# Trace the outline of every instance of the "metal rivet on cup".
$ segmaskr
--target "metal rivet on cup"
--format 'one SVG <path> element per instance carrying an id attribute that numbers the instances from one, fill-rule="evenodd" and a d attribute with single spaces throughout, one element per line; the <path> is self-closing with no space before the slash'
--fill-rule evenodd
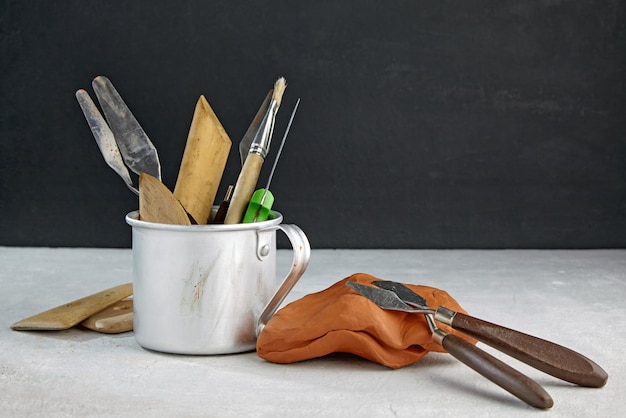
<path id="1" fill-rule="evenodd" d="M 256 255 L 259 260 L 262 261 L 273 253 L 273 245 L 274 239 L 273 239 L 275 232 L 277 228 L 265 228 L 267 229 L 257 230 Z"/>

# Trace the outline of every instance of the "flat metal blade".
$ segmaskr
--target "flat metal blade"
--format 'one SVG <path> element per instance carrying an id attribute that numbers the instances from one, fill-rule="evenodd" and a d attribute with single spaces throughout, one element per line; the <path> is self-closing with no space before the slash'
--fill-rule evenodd
<path id="1" fill-rule="evenodd" d="M 103 76 L 98 76 L 93 80 L 92 85 L 107 121 L 112 131 L 125 163 L 135 174 L 147 173 L 161 181 L 161 167 L 156 149 L 132 113 L 108 78 Z"/>
<path id="2" fill-rule="evenodd" d="M 268 110 L 270 101 L 271 101 L 273 93 L 273 89 L 270 89 L 267 95 L 258 111 L 252 121 L 248 129 L 239 144 L 239 149 L 242 167 L 249 152 L 252 143 L 256 135 L 260 128 L 262 120 L 263 120 Z"/>
<path id="3" fill-rule="evenodd" d="M 102 155 L 105 161 L 124 181 L 129 188 L 138 195 L 138 190 L 134 187 L 127 168 L 124 163 L 114 137 L 114 135 L 110 128 L 87 92 L 81 89 L 77 91 L 75 95 L 94 137 Z"/>
<path id="4" fill-rule="evenodd" d="M 381 308 L 387 310 L 394 310 L 414 313 L 415 309 L 404 303 L 394 292 L 387 290 L 373 287 L 354 282 L 346 282 L 346 285 L 373 302 Z"/>
<path id="5" fill-rule="evenodd" d="M 391 291 L 397 295 L 402 301 L 406 303 L 421 309 L 430 310 L 426 300 L 421 296 L 406 286 L 404 284 L 392 281 L 375 281 L 371 283 L 379 288 Z"/>

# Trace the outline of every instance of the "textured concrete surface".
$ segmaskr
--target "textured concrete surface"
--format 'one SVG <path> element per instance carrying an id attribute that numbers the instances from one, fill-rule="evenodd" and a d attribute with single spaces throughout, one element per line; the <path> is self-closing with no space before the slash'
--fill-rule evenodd
<path id="1" fill-rule="evenodd" d="M 147 351 L 138 346 L 131 333 L 106 335 L 78 328 L 57 332 L 13 332 L 10 324 L 34 314 L 115 285 L 131 281 L 131 250 L 22 248 L 0 247 L 0 318 L 0 415 L 9 417 L 44 416 L 186 417 L 277 416 L 353 416 L 402 417 L 425 416 L 452 417 L 464 416 L 525 417 L 543 412 L 529 407 L 446 354 L 429 354 L 422 362 L 394 371 L 352 356 L 336 355 L 291 365 L 275 365 L 259 359 L 255 353 L 215 356 L 178 356 Z M 475 316 L 551 340 L 587 355 L 609 372 L 609 383 L 602 389 L 579 388 L 542 373 L 480 345 L 538 381 L 552 396 L 556 405 L 544 417 L 620 416 L 622 412 L 626 362 L 621 355 L 626 344 L 626 250 L 552 251 L 517 251 L 313 250 L 311 265 L 286 302 L 323 289 L 354 272 L 365 272 L 385 279 L 436 286 L 446 290 Z M 279 263 L 286 269 L 290 261 L 290 252 L 279 251 Z"/>

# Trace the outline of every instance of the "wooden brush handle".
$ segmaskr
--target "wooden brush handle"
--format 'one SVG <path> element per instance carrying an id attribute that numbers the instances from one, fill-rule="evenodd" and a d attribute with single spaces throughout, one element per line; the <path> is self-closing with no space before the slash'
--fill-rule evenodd
<path id="1" fill-rule="evenodd" d="M 236 224 L 241 222 L 256 186 L 261 169 L 264 161 L 263 157 L 257 154 L 252 153 L 247 156 L 236 184 L 235 189 L 223 224 Z"/>

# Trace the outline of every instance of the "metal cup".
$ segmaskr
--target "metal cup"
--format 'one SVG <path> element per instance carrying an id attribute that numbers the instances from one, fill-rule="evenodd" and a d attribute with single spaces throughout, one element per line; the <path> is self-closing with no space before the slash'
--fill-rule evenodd
<path id="1" fill-rule="evenodd" d="M 227 225 L 171 225 L 140 221 L 138 211 L 126 215 L 126 222 L 132 227 L 134 326 L 135 340 L 144 348 L 163 352 L 185 354 L 222 354 L 249 351 L 255 348 L 257 335 L 304 272 L 310 259 L 310 245 L 303 231 L 295 225 L 282 225 L 283 216 L 277 212 L 272 212 L 268 221 L 254 223 Z M 293 250 L 293 261 L 290 271 L 276 291 L 276 230 L 282 230 L 290 240 Z"/>

